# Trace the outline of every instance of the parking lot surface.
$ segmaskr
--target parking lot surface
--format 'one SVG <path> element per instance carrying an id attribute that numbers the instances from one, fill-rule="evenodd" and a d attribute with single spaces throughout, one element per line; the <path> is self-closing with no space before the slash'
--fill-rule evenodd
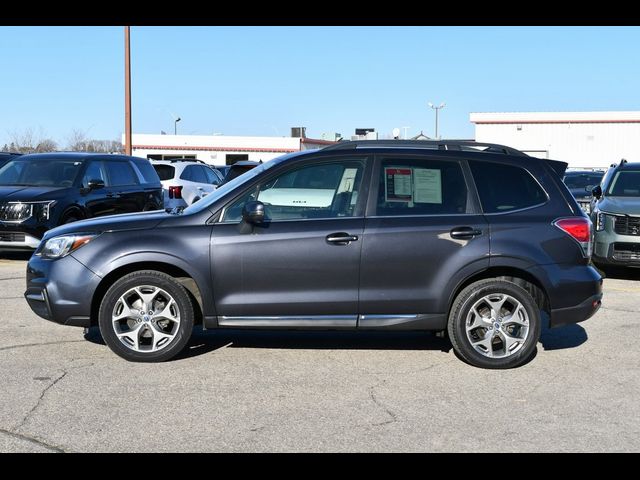
<path id="1" fill-rule="evenodd" d="M 0 254 L 0 369 L 3 384 L 0 390 L 0 452 L 121 452 L 170 451 L 174 452 L 387 451 L 451 451 L 476 452 L 545 451 L 640 451 L 640 321 L 637 314 L 640 301 L 640 271 L 610 272 L 605 281 L 603 307 L 593 318 L 580 324 L 543 332 L 536 357 L 522 368 L 504 371 L 484 370 L 468 366 L 455 356 L 448 342 L 426 333 L 196 331 L 186 351 L 173 361 L 161 364 L 130 364 L 109 351 L 93 328 L 85 340 L 82 329 L 55 325 L 32 314 L 23 297 L 27 254 Z"/>

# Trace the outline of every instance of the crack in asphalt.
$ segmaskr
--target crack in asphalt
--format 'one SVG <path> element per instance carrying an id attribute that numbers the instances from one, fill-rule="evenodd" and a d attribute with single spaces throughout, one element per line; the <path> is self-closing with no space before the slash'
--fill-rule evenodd
<path id="1" fill-rule="evenodd" d="M 24 296 L 16 296 L 12 297 L 0 297 L 0 300 L 15 299 L 24 299 Z"/>
<path id="2" fill-rule="evenodd" d="M 17 280 L 24 280 L 25 277 L 23 276 L 19 277 L 14 277 L 4 278 L 0 278 L 0 281 Z"/>
<path id="3" fill-rule="evenodd" d="M 38 408 L 42 402 L 47 392 L 66 376 L 68 372 L 65 370 L 63 370 L 63 373 L 53 381 L 53 382 L 43 389 L 35 405 L 31 409 L 25 416 L 22 420 L 19 425 L 16 426 L 14 430 L 18 430 L 25 425 L 29 418 Z"/>
<path id="4" fill-rule="evenodd" d="M 636 313 L 636 311 L 632 310 L 619 309 L 608 307 L 604 307 L 604 306 L 600 308 L 603 310 L 608 310 L 617 312 L 632 313 Z"/>
<path id="5" fill-rule="evenodd" d="M 66 341 L 47 342 L 43 343 L 22 344 L 0 347 L 0 351 L 8 350 L 13 349 L 30 347 L 39 346 L 44 346 L 61 344 L 70 343 L 83 343 L 87 340 L 68 340 Z"/>
<path id="6" fill-rule="evenodd" d="M 397 415 L 377 398 L 375 394 L 375 388 L 386 383 L 384 380 L 382 383 L 369 387 L 369 395 L 374 404 L 379 407 L 383 409 L 388 416 L 392 417 L 388 420 L 383 422 L 375 423 L 370 424 L 373 426 L 381 426 L 393 423 L 397 421 Z"/>
<path id="7" fill-rule="evenodd" d="M 53 445 L 45 442 L 35 437 L 34 437 L 0 428 L 0 433 L 34 444 L 56 453 L 66 453 L 69 451 L 57 446 Z"/>

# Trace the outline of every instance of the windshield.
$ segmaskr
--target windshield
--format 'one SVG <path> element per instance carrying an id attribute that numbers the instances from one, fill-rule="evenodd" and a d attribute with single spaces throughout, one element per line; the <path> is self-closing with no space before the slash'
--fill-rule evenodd
<path id="1" fill-rule="evenodd" d="M 603 174 L 602 173 L 598 174 L 580 174 L 568 175 L 564 177 L 564 182 L 568 187 L 573 189 L 584 188 L 588 186 L 595 186 L 600 184 Z"/>
<path id="2" fill-rule="evenodd" d="M 16 159 L 9 162 L 0 168 L 0 186 L 31 186 L 54 187 L 69 187 L 73 185 L 82 164 L 80 161 L 65 159 L 38 159 L 28 160 Z"/>
<path id="3" fill-rule="evenodd" d="M 607 194 L 611 196 L 636 197 L 640 196 L 640 171 L 618 171 L 612 181 L 608 190 Z"/>
<path id="4" fill-rule="evenodd" d="M 297 152 L 294 154 L 288 154 L 266 162 L 256 167 L 228 182 L 223 184 L 204 198 L 186 208 L 183 212 L 185 214 L 190 214 L 200 212 L 207 208 L 223 196 L 240 186 L 250 181 L 258 175 L 288 158 L 299 153 Z"/>

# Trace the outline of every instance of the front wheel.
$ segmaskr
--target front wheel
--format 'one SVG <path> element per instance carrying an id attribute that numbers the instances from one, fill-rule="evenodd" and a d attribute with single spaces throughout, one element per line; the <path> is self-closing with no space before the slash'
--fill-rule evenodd
<path id="1" fill-rule="evenodd" d="M 531 295 L 518 285 L 504 280 L 489 279 L 476 282 L 463 289 L 453 303 L 448 320 L 448 331 L 451 342 L 456 352 L 467 362 L 477 367 L 499 369 L 518 367 L 527 362 L 533 354 L 540 336 L 541 328 L 540 310 Z"/>
<path id="2" fill-rule="evenodd" d="M 151 270 L 134 272 L 124 276 L 115 282 L 106 293 L 100 305 L 98 322 L 103 339 L 113 352 L 127 360 L 138 362 L 161 362 L 171 359 L 183 349 L 191 336 L 194 320 L 194 309 L 186 289 L 172 277 L 161 272 Z"/>

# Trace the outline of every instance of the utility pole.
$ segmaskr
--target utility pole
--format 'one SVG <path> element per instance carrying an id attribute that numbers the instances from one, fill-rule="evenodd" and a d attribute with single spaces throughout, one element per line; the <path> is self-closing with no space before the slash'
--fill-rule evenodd
<path id="1" fill-rule="evenodd" d="M 132 133 L 131 110 L 131 92 L 130 57 L 130 26 L 124 26 L 125 40 L 125 144 L 124 146 L 126 155 L 132 155 Z"/>
<path id="2" fill-rule="evenodd" d="M 445 107 L 445 103 L 444 102 L 442 103 L 438 106 L 436 106 L 430 102 L 428 104 L 431 108 L 435 110 L 435 139 L 437 140 L 439 139 L 438 132 L 438 114 L 439 110 Z"/>

